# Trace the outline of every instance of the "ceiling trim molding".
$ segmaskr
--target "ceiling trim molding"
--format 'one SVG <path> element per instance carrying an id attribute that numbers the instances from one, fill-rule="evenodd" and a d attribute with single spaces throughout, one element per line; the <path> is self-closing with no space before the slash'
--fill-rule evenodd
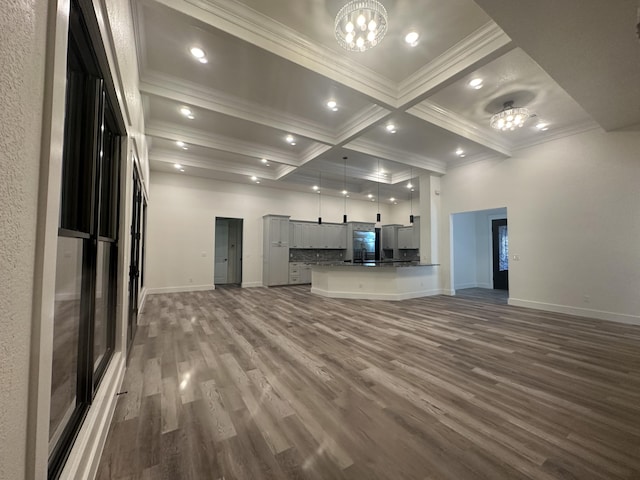
<path id="1" fill-rule="evenodd" d="M 296 31 L 240 3 L 227 0 L 155 0 L 159 3 L 190 16 L 299 65 L 339 82 L 364 94 L 386 105 L 395 106 L 397 99 L 397 86 L 395 82 L 363 66 L 353 70 L 353 61 L 345 55 L 338 52 L 316 44 Z"/>
<path id="2" fill-rule="evenodd" d="M 470 35 L 430 62 L 421 69 L 399 84 L 398 109 L 416 102 L 421 98 L 446 82 L 453 79 L 467 70 L 475 67 L 478 62 L 485 64 L 514 47 L 513 42 L 495 22 L 490 21 Z"/>
<path id="3" fill-rule="evenodd" d="M 301 159 L 299 166 L 303 165 L 311 161 L 321 155 L 325 153 L 333 148 L 332 146 L 319 144 L 315 144 L 306 149 L 302 154 Z"/>
<path id="4" fill-rule="evenodd" d="M 377 105 L 372 105 L 360 111 L 351 119 L 343 124 L 339 130 L 341 133 L 336 140 L 336 145 L 344 144 L 352 140 L 359 135 L 385 118 L 393 112 Z"/>
<path id="5" fill-rule="evenodd" d="M 511 156 L 511 147 L 492 132 L 486 130 L 481 128 L 476 124 L 452 111 L 446 109 L 429 100 L 425 100 L 406 111 L 407 113 L 453 133 L 461 136 L 503 155 Z"/>
<path id="6" fill-rule="evenodd" d="M 204 89 L 199 85 L 155 72 L 145 72 L 140 82 L 140 89 L 141 93 L 168 99 L 218 113 L 227 115 L 254 123 L 269 127 L 324 143 L 333 144 L 335 140 L 335 135 L 333 131 L 313 123 L 301 117 L 296 117 L 289 115 L 284 115 L 278 111 L 240 98 L 209 89 Z"/>
<path id="7" fill-rule="evenodd" d="M 362 139 L 357 139 L 343 146 L 345 148 L 378 158 L 385 159 L 395 162 L 441 174 L 446 173 L 446 163 L 438 160 L 413 154 L 411 153 L 388 148 L 377 143 Z"/>
<path id="8" fill-rule="evenodd" d="M 163 149 L 157 149 L 150 153 L 149 160 L 165 163 L 174 164 L 178 163 L 185 167 L 198 168 L 251 177 L 253 175 L 266 179 L 273 180 L 277 179 L 275 172 L 266 175 L 247 166 L 240 165 L 231 161 L 218 159 L 214 157 L 209 158 L 205 158 L 201 156 L 181 153 Z"/>
<path id="9" fill-rule="evenodd" d="M 598 129 L 603 130 L 595 121 L 590 120 L 579 124 L 569 126 L 564 128 L 556 129 L 550 132 L 540 132 L 540 136 L 518 144 L 512 150 L 517 151 L 570 136 L 579 134 Z"/>
<path id="10" fill-rule="evenodd" d="M 254 143 L 241 141 L 227 137 L 200 131 L 186 130 L 177 125 L 163 122 L 154 122 L 146 127 L 146 134 L 150 136 L 162 138 L 173 141 L 181 140 L 187 144 L 208 148 L 215 150 L 225 151 L 241 155 L 258 159 L 263 158 L 276 162 L 296 166 L 300 166 L 300 160 L 294 155 L 278 150 L 266 147 Z"/>

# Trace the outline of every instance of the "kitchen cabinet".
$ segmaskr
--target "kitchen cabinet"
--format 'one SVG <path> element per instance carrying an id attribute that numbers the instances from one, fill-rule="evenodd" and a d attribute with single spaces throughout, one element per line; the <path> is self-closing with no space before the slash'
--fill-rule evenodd
<path id="1" fill-rule="evenodd" d="M 289 265 L 289 284 L 306 284 L 311 283 L 311 265 L 307 265 L 301 262 L 291 262 Z"/>
<path id="2" fill-rule="evenodd" d="M 413 229 L 412 225 L 407 227 L 399 227 L 397 237 L 398 249 L 410 249 L 414 248 L 413 245 Z"/>
<path id="3" fill-rule="evenodd" d="M 419 217 L 415 216 L 414 219 L 414 224 L 411 226 L 402 227 L 398 228 L 398 233 L 397 237 L 398 249 L 420 249 L 420 222 Z"/>
<path id="4" fill-rule="evenodd" d="M 398 229 L 403 225 L 395 224 L 382 226 L 382 248 L 386 250 L 396 250 L 398 243 Z"/>
<path id="5" fill-rule="evenodd" d="M 333 249 L 346 249 L 346 225 L 332 224 L 323 225 L 324 248 Z"/>
<path id="6" fill-rule="evenodd" d="M 290 230 L 289 235 L 289 248 L 304 248 L 303 234 L 304 226 L 307 224 L 300 222 L 290 222 L 289 227 Z"/>
<path id="7" fill-rule="evenodd" d="M 270 215 L 263 216 L 263 286 L 284 285 L 289 283 L 289 249 L 290 229 L 288 216 Z"/>
<path id="8" fill-rule="evenodd" d="M 321 248 L 321 244 L 323 243 L 321 225 L 313 223 L 309 223 L 303 225 L 303 248 Z"/>

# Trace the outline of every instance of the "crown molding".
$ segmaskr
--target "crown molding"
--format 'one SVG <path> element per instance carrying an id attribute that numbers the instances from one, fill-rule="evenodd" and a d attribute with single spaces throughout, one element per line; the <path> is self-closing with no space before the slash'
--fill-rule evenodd
<path id="1" fill-rule="evenodd" d="M 517 144 L 513 150 L 517 151 L 570 136 L 579 134 L 598 129 L 603 130 L 596 122 L 589 120 L 575 125 L 571 125 L 567 127 L 558 129 L 548 132 L 536 132 L 537 134 L 534 138 Z"/>
<path id="2" fill-rule="evenodd" d="M 198 131 L 191 129 L 187 130 L 177 125 L 164 122 L 152 122 L 146 128 L 146 135 L 154 137 L 163 138 L 168 140 L 175 141 L 180 140 L 188 144 L 199 146 L 215 150 L 225 151 L 241 155 L 258 159 L 265 158 L 275 162 L 296 166 L 300 166 L 300 159 L 294 155 L 280 150 L 272 149 L 256 143 L 246 142 L 219 135 L 212 134 L 208 132 Z"/>
<path id="3" fill-rule="evenodd" d="M 466 71 L 477 67 L 479 63 L 485 64 L 514 48 L 513 42 L 495 22 L 490 21 L 470 35 L 455 45 L 421 69 L 400 83 L 397 107 L 402 108 L 410 106 L 435 89 L 462 74 Z"/>
<path id="4" fill-rule="evenodd" d="M 374 99 L 379 103 L 395 106 L 397 99 L 397 86 L 393 81 L 363 66 L 354 69 L 352 59 L 338 52 L 314 43 L 309 39 L 291 28 L 276 21 L 238 2 L 227 0 L 154 0 L 157 2 L 201 21 L 288 60 L 356 90 Z"/>
<path id="5" fill-rule="evenodd" d="M 319 144 L 316 144 L 309 147 L 303 152 L 301 156 L 301 160 L 299 166 L 301 166 L 311 161 L 321 155 L 325 153 L 333 148 L 332 146 Z"/>
<path id="6" fill-rule="evenodd" d="M 508 144 L 501 140 L 499 136 L 490 131 L 481 128 L 469 120 L 426 99 L 405 112 L 453 133 L 459 135 L 505 156 L 511 156 L 511 148 Z"/>
<path id="7" fill-rule="evenodd" d="M 206 158 L 200 156 L 176 152 L 164 149 L 158 149 L 150 152 L 149 159 L 152 161 L 164 163 L 172 165 L 176 163 L 188 168 L 199 168 L 214 171 L 222 172 L 244 176 L 250 176 L 255 175 L 265 179 L 276 180 L 277 178 L 276 172 L 266 174 L 257 171 L 249 166 L 243 165 L 227 160 L 218 159 L 214 157 Z"/>
<path id="8" fill-rule="evenodd" d="M 336 140 L 337 145 L 348 143 L 354 139 L 359 135 L 385 118 L 393 112 L 377 105 L 372 105 L 362 110 L 349 120 L 342 125 L 339 130 L 342 134 L 339 135 Z"/>
<path id="9" fill-rule="evenodd" d="M 423 169 L 435 173 L 443 174 L 446 173 L 446 163 L 432 158 L 416 155 L 412 153 L 402 151 L 388 148 L 380 144 L 364 139 L 357 139 L 343 146 L 345 148 L 356 151 L 379 158 L 385 159 L 417 168 Z"/>
<path id="10" fill-rule="evenodd" d="M 283 115 L 280 111 L 265 107 L 222 92 L 204 88 L 197 84 L 156 72 L 145 72 L 140 82 L 140 89 L 141 93 L 168 99 L 196 107 L 223 114 L 279 130 L 308 138 L 321 143 L 333 144 L 336 138 L 334 132 L 329 129 L 308 121 L 307 119 L 290 115 Z"/>

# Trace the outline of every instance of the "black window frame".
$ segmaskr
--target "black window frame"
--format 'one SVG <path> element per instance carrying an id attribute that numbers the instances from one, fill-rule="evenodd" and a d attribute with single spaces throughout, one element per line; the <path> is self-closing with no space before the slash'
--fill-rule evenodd
<path id="1" fill-rule="evenodd" d="M 60 435 L 50 447 L 47 478 L 57 479 L 60 475 L 115 350 L 116 314 L 118 277 L 117 272 L 121 177 L 123 142 L 126 133 L 93 5 L 90 0 L 72 0 L 70 6 L 67 63 L 67 80 L 65 124 L 58 237 L 81 238 L 83 244 L 79 329 L 77 351 L 77 376 L 75 408 Z M 95 312 L 97 273 L 98 242 L 104 242 L 110 248 L 108 269 L 108 297 L 105 302 L 104 319 L 106 323 L 107 336 L 104 353 L 98 365 L 94 365 Z"/>

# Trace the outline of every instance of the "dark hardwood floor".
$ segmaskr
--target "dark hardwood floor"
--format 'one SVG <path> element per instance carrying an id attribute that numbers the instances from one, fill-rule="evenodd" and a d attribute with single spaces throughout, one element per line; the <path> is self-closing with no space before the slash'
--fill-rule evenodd
<path id="1" fill-rule="evenodd" d="M 329 479 L 460 480 L 469 479 L 640 479 L 640 327 L 597 321 L 462 298 L 439 296 L 396 303 L 329 299 L 310 294 L 308 285 L 282 288 L 222 289 L 214 291 L 149 296 L 143 313 L 123 386 L 128 393 L 120 397 L 98 472 L 98 479 Z"/>

